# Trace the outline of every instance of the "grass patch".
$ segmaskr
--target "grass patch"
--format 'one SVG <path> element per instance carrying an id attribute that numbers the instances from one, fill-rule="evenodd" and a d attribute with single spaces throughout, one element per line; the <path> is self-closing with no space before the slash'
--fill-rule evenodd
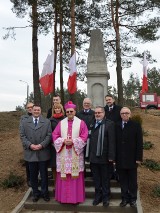
<path id="1" fill-rule="evenodd" d="M 143 136 L 149 136 L 149 134 L 148 129 L 146 132 L 143 128 L 142 131 Z"/>
<path id="2" fill-rule="evenodd" d="M 152 148 L 154 144 L 151 143 L 151 141 L 144 141 L 143 145 L 143 149 L 146 150 L 148 150 Z"/>
<path id="3" fill-rule="evenodd" d="M 156 170 L 156 171 L 160 170 L 160 163 L 157 162 L 151 159 L 146 159 L 142 164 L 151 170 Z"/>
<path id="4" fill-rule="evenodd" d="M 0 186 L 4 188 L 15 188 L 13 187 L 17 188 L 21 187 L 24 183 L 24 178 L 21 176 L 19 176 L 15 174 L 12 172 L 10 172 L 9 176 L 7 177 L 9 178 L 7 178 L 2 181 L 1 180 Z"/>
<path id="5" fill-rule="evenodd" d="M 157 185 L 153 188 L 152 193 L 155 198 L 156 197 L 160 197 L 160 185 Z"/>

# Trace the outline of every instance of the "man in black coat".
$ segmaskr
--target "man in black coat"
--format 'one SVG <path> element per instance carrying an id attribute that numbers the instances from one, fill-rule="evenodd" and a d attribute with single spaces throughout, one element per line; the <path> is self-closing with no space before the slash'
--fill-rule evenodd
<path id="1" fill-rule="evenodd" d="M 89 132 L 89 138 L 87 142 L 86 155 L 89 159 L 92 173 L 95 187 L 95 198 L 93 202 L 93 205 L 98 205 L 102 200 L 103 202 L 103 206 L 108 206 L 109 204 L 110 184 L 109 186 L 109 162 L 111 162 L 115 160 L 115 126 L 113 122 L 105 119 L 105 114 L 104 107 L 95 107 L 95 119 L 94 123 L 90 126 L 91 128 Z"/>
<path id="2" fill-rule="evenodd" d="M 105 96 L 106 106 L 103 108 L 105 109 L 105 113 L 106 119 L 108 119 L 112 121 L 117 122 L 121 120 L 120 111 L 122 107 L 118 105 L 115 104 L 115 101 L 112 95 L 108 94 Z"/>
<path id="3" fill-rule="evenodd" d="M 115 101 L 112 95 L 110 94 L 108 94 L 105 96 L 106 106 L 104 107 L 105 111 L 105 115 L 106 119 L 108 119 L 115 122 L 116 124 L 116 122 L 121 121 L 120 111 L 122 107 L 118 105 L 115 104 Z M 118 182 L 119 178 L 116 170 L 115 164 L 111 163 L 109 165 L 110 175 L 110 179 L 116 179 Z"/>
<path id="4" fill-rule="evenodd" d="M 137 170 L 138 164 L 140 164 L 142 160 L 143 152 L 143 142 L 142 129 L 140 124 L 130 119 L 131 113 L 130 109 L 126 107 L 123 107 L 120 112 L 120 113 L 122 120 L 122 121 L 116 123 L 116 164 L 119 176 L 119 178 L 121 189 L 121 193 L 122 201 L 120 204 L 121 208 L 122 207 L 126 206 L 129 202 L 131 207 L 136 207 L 137 193 Z"/>
<path id="5" fill-rule="evenodd" d="M 89 130 L 89 128 L 91 123 L 93 122 L 94 118 L 94 111 L 91 109 L 92 103 L 90 98 L 85 98 L 83 101 L 83 110 L 79 111 L 76 115 L 77 117 L 85 122 Z"/>

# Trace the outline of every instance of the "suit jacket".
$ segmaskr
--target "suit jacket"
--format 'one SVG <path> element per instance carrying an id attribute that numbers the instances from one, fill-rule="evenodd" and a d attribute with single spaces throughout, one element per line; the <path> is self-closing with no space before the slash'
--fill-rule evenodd
<path id="1" fill-rule="evenodd" d="M 90 109 L 89 112 L 84 112 L 84 110 L 79 111 L 76 116 L 80 119 L 84 121 L 86 124 L 89 130 L 90 125 L 94 120 L 95 116 L 94 115 L 94 111 Z"/>
<path id="2" fill-rule="evenodd" d="M 49 145 L 51 138 L 51 133 L 52 133 L 50 121 L 48 119 L 44 118 L 41 116 L 39 117 L 39 121 L 36 127 L 35 126 L 33 122 L 33 118 L 31 115 L 28 119 L 24 120 L 24 121 L 20 127 L 20 135 L 24 151 L 24 159 L 27 161 L 32 162 L 45 161 L 49 159 L 50 157 L 50 150 Z M 31 144 L 41 144 L 43 148 L 40 150 L 31 150 L 30 147 Z"/>
<path id="3" fill-rule="evenodd" d="M 142 129 L 139 123 L 135 122 L 136 121 L 129 120 L 123 130 L 122 127 L 122 122 L 118 122 L 116 125 L 116 160 L 117 168 L 122 169 L 129 169 L 136 168 L 137 166 L 136 161 L 142 161 L 143 151 L 143 142 Z"/>
<path id="4" fill-rule="evenodd" d="M 89 137 L 90 137 L 89 155 L 89 160 L 91 163 L 106 164 L 110 161 L 107 160 L 115 160 L 115 151 L 116 153 L 115 146 L 115 125 L 112 121 L 104 119 L 105 120 L 102 120 L 101 124 L 95 128 L 95 121 L 91 126 L 91 133 Z M 96 156 L 97 148 L 98 137 L 100 125 L 105 124 L 105 128 L 103 146 L 103 151 L 102 156 L 98 157 Z"/>
<path id="5" fill-rule="evenodd" d="M 105 115 L 106 119 L 108 119 L 112 121 L 117 122 L 121 120 L 120 111 L 122 107 L 118 105 L 114 104 L 113 107 L 112 111 L 109 111 L 109 108 L 107 104 L 104 108 L 105 110 Z"/>

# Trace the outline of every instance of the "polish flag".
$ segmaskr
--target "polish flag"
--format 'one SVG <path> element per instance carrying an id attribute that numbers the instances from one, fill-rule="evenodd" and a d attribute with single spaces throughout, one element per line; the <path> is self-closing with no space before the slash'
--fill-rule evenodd
<path id="1" fill-rule="evenodd" d="M 41 76 L 39 81 L 41 85 L 42 90 L 45 96 L 48 95 L 48 94 L 53 92 L 54 76 L 53 70 L 54 68 L 54 53 L 50 54 L 48 54 L 47 58 L 43 65 L 43 68 Z"/>
<path id="2" fill-rule="evenodd" d="M 142 92 L 148 92 L 148 85 L 147 74 L 147 70 L 148 62 L 146 58 L 146 54 L 144 51 L 144 58 L 142 64 L 143 62 L 143 73 L 142 88 Z"/>
<path id="3" fill-rule="evenodd" d="M 68 88 L 68 92 L 71 94 L 74 94 L 77 90 L 77 81 L 76 76 L 77 78 L 76 62 L 76 53 L 74 53 L 69 62 L 69 66 L 70 70 L 69 78 L 67 84 Z"/>

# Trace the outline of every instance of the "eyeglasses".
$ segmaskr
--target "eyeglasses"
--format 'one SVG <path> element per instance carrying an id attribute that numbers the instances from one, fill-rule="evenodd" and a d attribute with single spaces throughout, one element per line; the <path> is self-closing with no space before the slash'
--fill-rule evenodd
<path id="1" fill-rule="evenodd" d="M 123 112 L 125 113 L 121 113 L 121 115 L 129 115 L 131 113 L 127 112 Z"/>
<path id="2" fill-rule="evenodd" d="M 27 107 L 27 109 L 33 108 L 33 106 L 31 107 Z"/>
<path id="3" fill-rule="evenodd" d="M 99 114 L 104 112 L 95 112 L 95 114 Z"/>
<path id="4" fill-rule="evenodd" d="M 75 111 L 66 111 L 66 113 L 73 113 Z"/>
<path id="5" fill-rule="evenodd" d="M 90 103 L 84 103 L 84 105 L 90 105 Z"/>

